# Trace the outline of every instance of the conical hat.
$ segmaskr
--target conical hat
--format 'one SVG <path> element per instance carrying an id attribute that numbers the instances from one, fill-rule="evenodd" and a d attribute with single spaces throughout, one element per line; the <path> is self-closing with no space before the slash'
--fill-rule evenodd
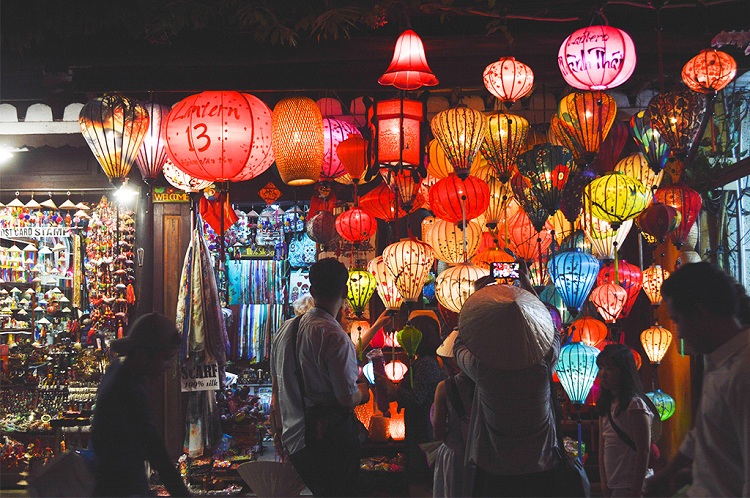
<path id="1" fill-rule="evenodd" d="M 492 285 L 483 288 L 471 295 L 465 303 L 459 315 L 459 334 L 469 350 L 484 364 L 492 368 L 507 370 L 519 370 L 538 364 L 551 348 L 554 339 L 555 329 L 549 312 L 543 303 L 534 295 L 520 288 L 506 285 Z"/>

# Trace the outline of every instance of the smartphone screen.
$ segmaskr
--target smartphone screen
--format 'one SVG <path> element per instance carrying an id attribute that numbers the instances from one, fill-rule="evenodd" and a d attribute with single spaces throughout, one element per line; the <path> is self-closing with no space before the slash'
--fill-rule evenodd
<path id="1" fill-rule="evenodd" d="M 490 270 L 491 274 L 496 280 L 499 283 L 510 285 L 518 284 L 520 267 L 519 263 L 497 262 L 492 262 L 490 265 Z"/>

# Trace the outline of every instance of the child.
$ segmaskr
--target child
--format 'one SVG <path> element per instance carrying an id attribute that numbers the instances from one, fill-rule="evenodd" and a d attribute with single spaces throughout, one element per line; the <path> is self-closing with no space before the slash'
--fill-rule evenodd
<path id="1" fill-rule="evenodd" d="M 603 496 L 609 497 L 642 496 L 645 477 L 647 473 L 652 434 L 651 425 L 655 418 L 659 420 L 655 407 L 643 392 L 631 349 L 623 344 L 612 344 L 605 347 L 596 359 L 599 367 L 600 395 L 597 403 L 600 425 L 599 466 Z"/>

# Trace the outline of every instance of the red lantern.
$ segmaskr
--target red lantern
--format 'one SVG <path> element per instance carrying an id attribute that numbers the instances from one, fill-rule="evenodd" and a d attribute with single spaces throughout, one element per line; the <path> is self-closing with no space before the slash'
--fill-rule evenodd
<path id="1" fill-rule="evenodd" d="M 614 170 L 627 141 L 630 135 L 630 131 L 628 123 L 616 118 L 605 139 L 602 143 L 593 164 L 595 170 L 601 175 L 603 175 Z"/>
<path id="2" fill-rule="evenodd" d="M 321 211 L 307 220 L 307 226 L 306 231 L 308 236 L 314 241 L 324 246 L 333 242 L 339 237 L 336 228 L 336 224 L 334 215 L 328 211 Z"/>
<path id="3" fill-rule="evenodd" d="M 656 201 L 672 206 L 680 212 L 682 220 L 675 230 L 671 232 L 670 237 L 673 243 L 678 249 L 682 246 L 692 227 L 695 223 L 702 207 L 702 200 L 700 194 L 694 190 L 684 185 L 676 184 L 657 189 L 654 196 Z"/>
<path id="4" fill-rule="evenodd" d="M 424 106 L 422 102 L 408 99 L 393 99 L 379 102 L 375 104 L 377 147 L 377 163 L 383 165 L 406 165 L 417 166 L 421 164 L 420 136 L 421 128 L 420 124 L 424 117 Z"/>
<path id="5" fill-rule="evenodd" d="M 488 91 L 508 106 L 531 92 L 534 80 L 534 74 L 530 67 L 518 61 L 513 57 L 501 57 L 498 61 L 491 64 L 486 67 L 483 74 L 483 78 L 484 84 Z"/>
<path id="6" fill-rule="evenodd" d="M 724 88 L 734 79 L 737 69 L 736 61 L 727 53 L 713 49 L 704 49 L 697 55 L 688 61 L 682 69 L 682 80 L 688 87 L 694 91 L 702 93 L 714 93 Z"/>
<path id="7" fill-rule="evenodd" d="M 401 204 L 396 210 L 396 197 L 386 184 L 381 184 L 360 198 L 359 205 L 379 219 L 389 222 L 393 221 L 397 218 L 402 218 L 406 216 L 407 212 L 403 210 Z M 420 193 L 411 209 L 410 213 L 422 206 L 423 200 Z"/>
<path id="8" fill-rule="evenodd" d="M 655 238 L 658 243 L 664 242 L 665 238 L 679 226 L 681 222 L 681 214 L 675 207 L 664 204 L 660 202 L 654 202 L 640 214 L 636 220 L 637 225 L 641 231 Z"/>
<path id="9" fill-rule="evenodd" d="M 324 132 L 324 154 L 321 172 L 321 180 L 329 180 L 334 179 L 346 173 L 346 170 L 339 157 L 337 151 L 338 145 L 351 136 L 357 136 L 361 135 L 358 129 L 351 124 L 344 121 L 331 118 L 323 118 Z"/>
<path id="10" fill-rule="evenodd" d="M 539 260 L 540 254 L 546 254 L 553 240 L 552 232 L 553 228 L 552 224 L 548 220 L 541 231 L 537 231 L 528 215 L 523 210 L 519 210 L 508 222 L 508 226 L 510 234 L 509 243 L 510 248 L 518 257 L 527 261 Z"/>
<path id="11" fill-rule="evenodd" d="M 568 329 L 572 342 L 583 342 L 588 345 L 595 347 L 607 338 L 608 334 L 608 330 L 605 323 L 595 318 L 588 316 L 582 316 L 571 323 Z"/>
<path id="12" fill-rule="evenodd" d="M 360 244 L 367 239 L 374 235 L 377 229 L 377 223 L 376 218 L 367 211 L 356 206 L 338 215 L 335 222 L 336 231 L 345 239 L 356 245 Z"/>
<path id="13" fill-rule="evenodd" d="M 392 85 L 401 90 L 415 90 L 425 86 L 434 86 L 438 84 L 438 80 L 432 72 L 427 63 L 422 40 L 413 30 L 407 28 L 399 37 L 396 43 L 393 58 L 386 72 L 379 78 L 378 83 L 384 86 Z"/>
<path id="14" fill-rule="evenodd" d="M 359 183 L 367 167 L 367 141 L 359 135 L 351 135 L 337 145 L 336 152 L 339 159 L 344 167 L 351 182 L 355 184 Z"/>
<path id="15" fill-rule="evenodd" d="M 246 180 L 261 173 L 274 161 L 268 161 L 271 147 L 271 112 L 265 104 L 254 96 L 234 91 L 206 91 L 186 98 L 176 104 L 167 117 L 165 132 L 168 156 L 177 167 L 196 178 L 217 181 L 232 180 L 250 166 L 253 176 L 243 175 Z"/>
<path id="16" fill-rule="evenodd" d="M 453 172 L 451 175 L 436 182 L 430 190 L 429 195 L 430 204 L 436 217 L 456 223 L 464 220 L 464 212 L 466 221 L 476 218 L 484 212 L 489 205 L 489 187 L 485 182 L 471 175 L 467 176 L 463 181 Z"/>
<path id="17" fill-rule="evenodd" d="M 605 90 L 614 88 L 625 82 L 633 73 L 636 63 L 636 54 L 633 42 L 627 33 L 619 29 L 609 26 L 590 26 L 576 31 L 566 38 L 558 51 L 558 64 L 565 82 L 575 88 L 585 90 Z"/>
<path id="18" fill-rule="evenodd" d="M 631 264 L 624 260 L 617 261 L 617 282 L 615 282 L 615 264 L 611 261 L 604 262 L 597 277 L 597 285 L 601 285 L 607 283 L 617 283 L 624 288 L 627 294 L 627 298 L 619 317 L 626 317 L 634 304 L 642 287 L 643 277 L 642 272 L 638 266 Z"/>

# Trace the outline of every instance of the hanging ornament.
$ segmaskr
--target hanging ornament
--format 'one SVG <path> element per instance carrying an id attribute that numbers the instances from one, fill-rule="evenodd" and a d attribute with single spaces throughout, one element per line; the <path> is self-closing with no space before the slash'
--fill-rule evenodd
<path id="1" fill-rule="evenodd" d="M 602 143 L 607 136 L 616 116 L 617 106 L 613 98 L 606 93 L 598 92 L 572 92 L 561 99 L 557 114 L 560 119 L 560 124 L 575 141 L 575 146 L 581 146 L 580 156 L 587 165 L 592 163 Z"/>
<path id="2" fill-rule="evenodd" d="M 353 269 L 349 271 L 349 277 L 347 281 L 347 300 L 356 316 L 361 317 L 376 288 L 376 279 L 374 275 L 367 270 L 359 269 Z"/>
<path id="3" fill-rule="evenodd" d="M 685 64 L 682 70 L 682 80 L 692 91 L 708 94 L 717 92 L 723 89 L 735 78 L 737 70 L 737 63 L 730 55 L 724 52 L 712 48 L 703 50 Z"/>
<path id="4" fill-rule="evenodd" d="M 584 205 L 590 209 L 591 214 L 595 217 L 609 222 L 616 231 L 623 222 L 634 218 L 643 211 L 652 198 L 652 194 L 641 182 L 630 176 L 617 172 L 612 172 L 594 180 L 584 189 Z"/>
<path id="5" fill-rule="evenodd" d="M 670 238 L 676 248 L 680 249 L 698 218 L 702 207 L 702 200 L 700 194 L 696 191 L 682 184 L 664 186 L 658 189 L 654 194 L 655 200 L 674 208 L 681 214 L 681 223 L 670 233 Z"/>
<path id="6" fill-rule="evenodd" d="M 647 110 L 641 110 L 632 116 L 630 124 L 634 139 L 640 151 L 647 159 L 649 167 L 656 172 L 661 172 L 664 168 L 670 153 L 669 147 L 665 141 L 661 138 L 661 134 L 656 129 L 652 128 L 649 116 Z"/>
<path id="7" fill-rule="evenodd" d="M 597 277 L 597 285 L 602 285 L 606 283 L 615 283 L 620 285 L 627 292 L 627 299 L 618 317 L 627 317 L 635 302 L 642 287 L 643 276 L 642 272 L 638 266 L 631 264 L 624 260 L 620 259 L 616 263 L 609 261 L 603 262 Z M 617 276 L 615 276 L 615 269 L 617 269 Z"/>
<path id="8" fill-rule="evenodd" d="M 645 235 L 649 235 L 653 240 L 653 245 L 664 242 L 667 236 L 675 230 L 681 223 L 681 215 L 679 211 L 673 207 L 659 202 L 654 202 L 649 206 L 636 218 L 636 223 L 638 227 Z"/>
<path id="9" fill-rule="evenodd" d="M 673 398 L 659 389 L 655 391 L 645 393 L 655 405 L 660 416 L 661 421 L 665 421 L 674 414 L 676 405 Z"/>
<path id="10" fill-rule="evenodd" d="M 422 165 L 421 134 L 421 123 L 424 118 L 425 106 L 423 102 L 401 98 L 376 102 L 373 135 L 377 137 L 377 164 L 388 166 L 412 166 L 416 167 Z"/>
<path id="11" fill-rule="evenodd" d="M 430 69 L 427 63 L 423 44 L 421 38 L 412 29 L 407 29 L 397 39 L 392 60 L 386 72 L 379 78 L 378 83 L 383 86 L 392 85 L 401 90 L 415 90 L 425 86 L 434 86 L 438 84 L 438 80 Z"/>
<path id="12" fill-rule="evenodd" d="M 526 147 L 527 136 L 530 128 L 529 122 L 524 117 L 505 113 L 495 113 L 488 116 L 487 121 L 487 132 L 480 148 L 481 153 L 493 169 L 499 180 L 503 183 L 507 182 L 516 170 L 516 160 L 519 155 Z"/>
<path id="13" fill-rule="evenodd" d="M 601 175 L 605 174 L 614 170 L 624 148 L 630 135 L 630 129 L 626 121 L 615 119 L 606 138 L 602 143 L 593 164 L 593 168 Z"/>
<path id="14" fill-rule="evenodd" d="M 465 262 L 475 254 L 479 245 L 481 238 L 481 228 L 477 222 L 467 222 L 465 230 L 460 224 L 439 219 L 434 221 L 424 241 L 428 243 L 433 249 L 436 258 L 450 264 L 455 264 Z M 466 246 L 466 252 L 463 251 Z"/>
<path id="15" fill-rule="evenodd" d="M 651 266 L 643 271 L 643 289 L 648 298 L 653 306 L 658 306 L 662 303 L 661 287 L 664 282 L 669 276 L 670 272 L 664 269 L 659 265 L 652 263 Z"/>
<path id="16" fill-rule="evenodd" d="M 568 148 L 549 144 L 535 146 L 530 150 L 519 155 L 517 163 L 519 172 L 528 178 L 534 195 L 542 207 L 546 209 L 550 217 L 559 209 L 562 192 L 571 173 L 578 169 Z"/>
<path id="17" fill-rule="evenodd" d="M 460 221 L 474 219 L 486 210 L 489 204 L 489 188 L 485 182 L 470 175 L 463 180 L 457 174 L 452 174 L 448 177 L 440 180 L 429 191 L 430 204 L 436 217 L 456 223 Z"/>
<path id="18" fill-rule="evenodd" d="M 589 300 L 594 304 L 601 317 L 608 323 L 615 323 L 619 317 L 627 299 L 627 293 L 623 287 L 617 284 L 611 283 L 604 283 L 593 288 L 589 296 Z"/>
<path id="19" fill-rule="evenodd" d="M 330 211 L 320 211 L 307 220 L 306 233 L 312 240 L 325 247 L 336 241 L 339 237 L 336 228 L 335 216 Z"/>
<path id="20" fill-rule="evenodd" d="M 478 279 L 488 276 L 490 273 L 488 268 L 479 267 L 470 263 L 462 262 L 441 272 L 438 276 L 435 283 L 435 294 L 439 302 L 444 306 L 450 310 L 459 313 L 463 305 L 470 295 L 474 293 L 475 289 L 474 284 Z"/>
<path id="21" fill-rule="evenodd" d="M 578 251 L 571 251 L 557 254 L 550 261 L 548 268 L 552 281 L 562 298 L 571 315 L 576 315 L 594 286 L 599 269 L 599 262 L 594 256 Z"/>
<path id="22" fill-rule="evenodd" d="M 497 61 L 492 63 L 486 67 L 483 73 L 483 81 L 485 86 L 490 93 L 510 108 L 513 103 L 531 93 L 534 81 L 534 74 L 530 67 L 518 61 L 513 57 L 502 57 Z"/>
<path id="23" fill-rule="evenodd" d="M 272 129 L 272 145 L 279 173 L 284 183 L 293 186 L 300 186 L 314 184 L 319 178 L 321 173 L 325 143 L 323 118 L 317 105 L 312 99 L 305 97 L 289 97 L 278 102 L 273 110 Z"/>
<path id="24" fill-rule="evenodd" d="M 368 262 L 368 271 L 376 278 L 376 291 L 387 311 L 396 311 L 400 309 L 403 299 L 398 289 L 395 284 L 395 280 L 392 274 L 386 267 L 382 256 L 377 256 Z"/>
<path id="25" fill-rule="evenodd" d="M 433 134 L 442 147 L 445 154 L 454 168 L 455 172 L 461 179 L 465 179 L 468 175 L 485 137 L 487 126 L 487 120 L 482 112 L 464 106 L 460 106 L 442 111 L 433 117 L 430 124 Z"/>
<path id="26" fill-rule="evenodd" d="M 596 358 L 599 353 L 599 349 L 580 343 L 572 343 L 562 347 L 555 370 L 562 385 L 571 402 L 575 404 L 583 404 L 591 388 L 598 373 L 598 367 L 596 363 Z"/>
<path id="27" fill-rule="evenodd" d="M 706 110 L 706 96 L 684 87 L 680 87 L 656 94 L 648 104 L 647 113 L 654 130 L 658 131 L 660 136 L 675 155 L 682 157 L 686 156 L 689 149 L 696 137 Z"/>
<path id="28" fill-rule="evenodd" d="M 643 331 L 640 336 L 641 343 L 649 359 L 652 364 L 659 364 L 667 352 L 672 339 L 672 333 L 667 329 L 656 324 Z"/>
<path id="29" fill-rule="evenodd" d="M 214 184 L 211 181 L 194 178 L 178 168 L 177 168 L 168 158 L 163 167 L 162 173 L 167 181 L 169 183 L 176 188 L 186 192 L 198 192 Z"/>
<path id="30" fill-rule="evenodd" d="M 360 245 L 375 234 L 377 230 L 377 222 L 375 217 L 366 210 L 354 205 L 354 207 L 338 215 L 335 221 L 335 227 L 340 236 L 356 246 Z"/>
<path id="31" fill-rule="evenodd" d="M 344 174 L 335 178 L 336 181 L 340 183 L 357 185 L 365 182 L 367 167 L 367 141 L 359 135 L 350 134 L 346 139 L 340 142 L 336 148 L 336 153 L 345 170 Z"/>
<path id="32" fill-rule="evenodd" d="M 629 35 L 624 31 L 608 25 L 592 26 L 576 30 L 563 41 L 558 53 L 558 64 L 564 80 L 572 87 L 583 90 L 605 90 L 614 88 L 624 83 L 633 73 L 636 63 L 636 54 L 633 42 Z"/>
<path id="33" fill-rule="evenodd" d="M 383 251 L 383 258 L 386 268 L 390 271 L 399 292 L 406 302 L 413 303 L 418 301 L 422 288 L 434 261 L 434 252 L 431 246 L 416 239 L 407 239 L 386 246 Z"/>
<path id="34" fill-rule="evenodd" d="M 144 182 L 148 185 L 152 184 L 160 174 L 167 159 L 165 131 L 164 124 L 170 111 L 169 107 L 152 102 L 142 104 L 148 114 L 150 119 L 148 128 L 137 154 L 135 161 L 139 169 Z"/>
<path id="35" fill-rule="evenodd" d="M 539 259 L 541 255 L 546 254 L 553 240 L 552 232 L 553 228 L 551 223 L 548 221 L 543 225 L 541 230 L 537 230 L 529 217 L 523 210 L 519 210 L 508 223 L 509 233 L 509 248 L 515 253 L 517 257 L 526 261 L 533 261 Z"/>
<path id="36" fill-rule="evenodd" d="M 608 329 L 605 323 L 595 318 L 588 316 L 583 316 L 573 321 L 568 328 L 568 332 L 572 342 L 582 342 L 590 346 L 595 347 L 602 342 L 608 337 Z"/>

